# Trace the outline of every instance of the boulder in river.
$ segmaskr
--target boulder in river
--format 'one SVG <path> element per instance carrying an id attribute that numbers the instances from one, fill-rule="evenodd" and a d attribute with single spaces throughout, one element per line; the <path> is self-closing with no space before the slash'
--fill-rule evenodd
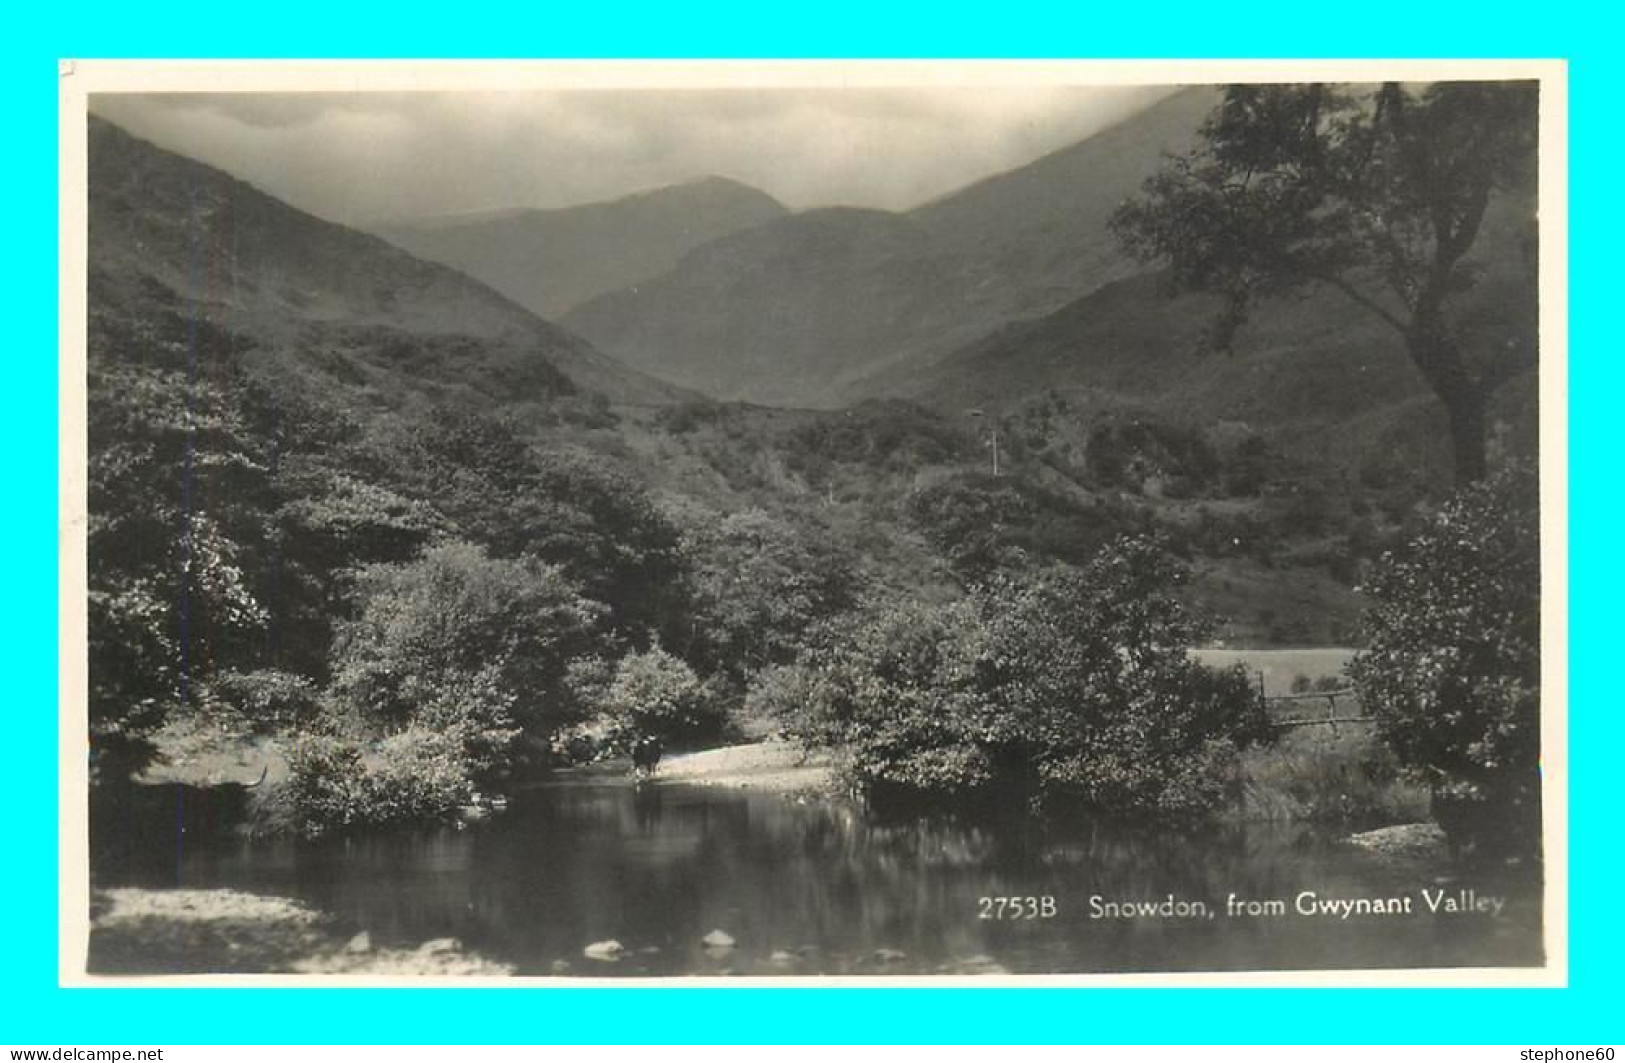
<path id="1" fill-rule="evenodd" d="M 1447 858 L 1449 850 L 1445 833 L 1438 825 L 1431 823 L 1412 823 L 1386 827 L 1352 835 L 1346 840 L 1349 844 L 1382 856 L 1430 860 Z"/>
<path id="2" fill-rule="evenodd" d="M 616 940 L 610 939 L 590 944 L 584 948 L 583 953 L 587 958 L 603 961 L 617 961 L 625 951 L 624 946 Z"/>
<path id="3" fill-rule="evenodd" d="M 702 942 L 707 948 L 720 949 L 726 949 L 733 948 L 736 943 L 734 937 L 719 929 L 715 929 L 702 938 Z"/>

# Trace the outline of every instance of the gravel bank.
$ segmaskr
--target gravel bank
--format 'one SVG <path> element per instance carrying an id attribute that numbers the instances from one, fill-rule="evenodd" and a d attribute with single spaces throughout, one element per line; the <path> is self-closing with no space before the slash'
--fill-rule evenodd
<path id="1" fill-rule="evenodd" d="M 434 939 L 413 948 L 374 948 L 366 931 L 347 936 L 335 928 L 330 918 L 289 899 L 227 890 L 155 890 L 126 888 L 100 891 L 93 896 L 88 971 L 98 975 L 221 974 L 263 974 L 280 973 L 383 976 L 505 976 L 513 969 L 470 952 L 453 938 Z"/>
<path id="2" fill-rule="evenodd" d="M 786 794 L 827 793 L 833 789 L 833 773 L 829 757 L 823 754 L 808 755 L 792 743 L 770 739 L 759 742 L 667 757 L 661 761 L 655 780 L 664 782 L 746 789 Z"/>

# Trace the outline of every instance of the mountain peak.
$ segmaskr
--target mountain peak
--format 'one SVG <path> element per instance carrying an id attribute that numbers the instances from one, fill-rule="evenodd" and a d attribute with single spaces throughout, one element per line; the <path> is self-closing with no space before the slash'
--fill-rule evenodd
<path id="1" fill-rule="evenodd" d="M 763 191 L 722 175 L 710 175 L 686 182 L 628 194 L 618 198 L 562 208 L 503 210 L 382 225 L 378 233 L 416 255 L 460 269 L 543 317 L 554 318 L 599 295 L 646 281 L 676 266 L 683 256 L 698 246 L 786 215 L 788 209 Z"/>
<path id="2" fill-rule="evenodd" d="M 908 212 L 835 207 L 797 212 L 699 247 L 667 274 L 578 305 L 563 321 L 627 364 L 721 397 L 795 406 L 832 405 L 867 397 L 929 373 L 935 361 L 1011 321 L 1049 314 L 1068 302 L 1137 271 L 1107 227 L 1109 216 L 1171 152 L 1189 147 L 1212 104 L 1209 89 L 1180 91 L 1077 144 Z"/>

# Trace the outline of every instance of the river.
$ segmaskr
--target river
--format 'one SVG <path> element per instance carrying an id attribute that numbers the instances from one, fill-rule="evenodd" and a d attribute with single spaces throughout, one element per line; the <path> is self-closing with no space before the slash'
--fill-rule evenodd
<path id="1" fill-rule="evenodd" d="M 316 840 L 247 840 L 156 801 L 102 823 L 96 884 L 231 889 L 293 897 L 333 915 L 343 930 L 367 930 L 376 945 L 406 947 L 447 935 L 525 975 L 591 976 L 1131 972 L 1508 966 L 1540 963 L 1539 887 L 1515 885 L 1502 873 L 1453 877 L 1437 867 L 1401 866 L 1345 845 L 1321 830 L 1266 825 L 1185 831 L 1076 820 L 1049 824 L 1027 816 L 992 823 L 942 815 L 886 821 L 844 804 L 717 788 L 631 784 L 622 777 L 566 773 L 519 791 L 505 812 L 465 825 Z M 1300 914 L 1304 903 L 1409 897 L 1411 912 Z M 1427 898 L 1503 899 L 1503 909 L 1459 914 L 1428 911 Z M 590 960 L 583 949 L 611 938 L 626 948 L 618 961 Z M 1242 901 L 1281 901 L 1280 913 L 1230 913 L 1230 895 Z M 1147 904 L 1156 910 L 1144 916 L 1104 915 L 1106 904 Z M 734 940 L 732 948 L 707 948 L 701 939 L 718 929 Z"/>

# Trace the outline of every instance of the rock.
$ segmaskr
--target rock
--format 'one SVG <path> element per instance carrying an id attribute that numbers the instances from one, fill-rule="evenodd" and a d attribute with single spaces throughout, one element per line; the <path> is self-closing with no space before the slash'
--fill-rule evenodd
<path id="1" fill-rule="evenodd" d="M 736 943 L 734 937 L 719 929 L 715 929 L 702 938 L 702 944 L 709 948 L 722 949 L 733 948 Z"/>
<path id="2" fill-rule="evenodd" d="M 616 940 L 611 939 L 590 944 L 584 948 L 583 953 L 587 958 L 602 961 L 617 961 L 626 950 L 622 944 Z"/>
<path id="3" fill-rule="evenodd" d="M 372 949 L 369 931 L 363 930 L 352 937 L 343 948 L 346 953 L 366 953 Z"/>
<path id="4" fill-rule="evenodd" d="M 1430 823 L 1413 823 L 1393 826 L 1352 835 L 1346 840 L 1349 844 L 1383 856 L 1411 857 L 1427 859 L 1447 857 L 1448 847 L 1446 835 L 1438 825 Z"/>
<path id="5" fill-rule="evenodd" d="M 891 963 L 900 961 L 907 958 L 906 953 L 899 950 L 884 948 L 876 949 L 873 955 L 876 960 L 882 963 Z"/>
<path id="6" fill-rule="evenodd" d="M 551 972 L 555 974 L 566 974 L 572 969 L 572 965 L 567 960 L 559 959 L 552 962 L 551 967 Z"/>
<path id="7" fill-rule="evenodd" d="M 462 951 L 462 944 L 458 939 L 447 937 L 434 939 L 423 943 L 418 947 L 417 953 L 422 956 L 430 956 L 448 953 L 454 953 Z"/>
<path id="8" fill-rule="evenodd" d="M 1010 972 L 990 956 L 977 954 L 943 964 L 938 969 L 939 973 L 961 975 L 1004 975 Z"/>
<path id="9" fill-rule="evenodd" d="M 770 962 L 779 965 L 787 965 L 796 962 L 797 958 L 793 953 L 783 950 L 775 950 L 769 957 Z"/>

